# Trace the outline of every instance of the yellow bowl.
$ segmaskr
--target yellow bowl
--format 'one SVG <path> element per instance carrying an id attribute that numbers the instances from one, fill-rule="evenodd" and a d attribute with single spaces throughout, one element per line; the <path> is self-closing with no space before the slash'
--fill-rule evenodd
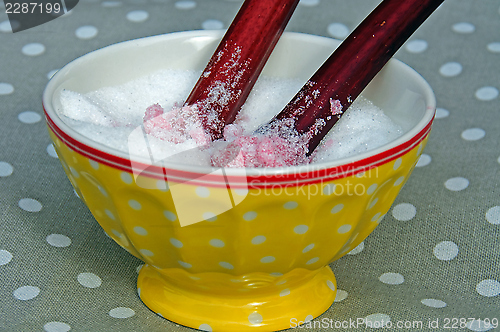
<path id="1" fill-rule="evenodd" d="M 117 85 L 161 69 L 203 69 L 222 36 L 220 31 L 190 31 L 145 38 L 116 44 L 88 54 L 68 64 L 51 79 L 44 93 L 43 102 L 50 136 L 69 180 L 107 234 L 126 250 L 146 263 L 138 277 L 138 295 L 149 308 L 163 317 L 183 325 L 209 331 L 279 330 L 289 328 L 318 316 L 330 307 L 336 295 L 336 280 L 328 264 L 346 254 L 364 240 L 381 221 L 410 174 L 424 148 L 435 112 L 435 100 L 432 90 L 422 77 L 408 66 L 392 59 L 363 93 L 404 129 L 405 133 L 395 141 L 368 152 L 332 162 L 296 167 L 261 169 L 220 169 L 156 161 L 149 157 L 115 150 L 81 135 L 65 123 L 60 115 L 59 94 L 63 88 L 84 93 L 106 86 Z M 285 32 L 263 72 L 268 75 L 308 79 L 339 43 L 329 38 Z"/>

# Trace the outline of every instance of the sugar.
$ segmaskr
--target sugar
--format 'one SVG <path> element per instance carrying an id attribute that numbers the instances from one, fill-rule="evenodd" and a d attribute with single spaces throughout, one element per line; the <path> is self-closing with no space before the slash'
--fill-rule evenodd
<path id="1" fill-rule="evenodd" d="M 355 101 L 310 157 L 305 157 L 304 140 L 285 124 L 279 128 L 268 128 L 266 135 L 253 138 L 256 130 L 275 116 L 305 83 L 301 80 L 260 76 L 233 124 L 224 129 L 224 139 L 208 144 L 196 118 L 196 110 L 179 107 L 198 79 L 200 72 L 181 70 L 165 70 L 129 82 L 120 86 L 106 87 L 84 94 L 63 90 L 60 98 L 62 109 L 58 112 L 65 122 L 82 135 L 110 147 L 124 152 L 147 157 L 152 155 L 157 160 L 169 158 L 179 163 L 207 166 L 214 165 L 232 167 L 271 167 L 330 161 L 368 151 L 398 138 L 404 132 L 383 111 L 361 96 Z M 135 140 L 133 132 L 142 125 L 146 132 L 148 144 L 147 150 L 141 145 L 142 141 Z M 176 128 L 173 116 L 181 120 Z M 164 127 L 175 127 L 168 133 Z M 139 134 L 138 139 L 143 140 L 143 136 Z"/>

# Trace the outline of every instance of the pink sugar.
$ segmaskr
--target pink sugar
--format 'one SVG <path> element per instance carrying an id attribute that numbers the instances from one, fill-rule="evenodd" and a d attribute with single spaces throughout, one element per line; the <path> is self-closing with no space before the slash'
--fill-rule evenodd
<path id="1" fill-rule="evenodd" d="M 297 134 L 288 123 L 282 123 L 271 128 L 258 129 L 262 124 L 266 123 L 280 111 L 303 85 L 304 81 L 260 76 L 234 123 L 225 127 L 223 139 L 210 143 L 201 126 L 201 116 L 214 116 L 207 113 L 200 115 L 194 107 L 179 107 L 199 77 L 200 72 L 175 70 L 166 70 L 128 82 L 119 86 L 102 88 L 96 91 L 83 94 L 65 90 L 61 92 L 61 107 L 58 111 L 63 121 L 76 131 L 96 142 L 126 153 L 155 161 L 163 160 L 192 165 L 228 167 L 276 167 L 330 161 L 364 152 L 390 142 L 400 136 L 404 131 L 377 107 L 361 97 L 356 100 L 337 123 L 311 157 L 307 157 L 303 142 L 305 138 Z M 142 142 L 132 140 L 131 134 L 135 128 L 142 128 L 147 136 L 147 150 Z M 337 108 L 333 101 L 332 111 Z"/>

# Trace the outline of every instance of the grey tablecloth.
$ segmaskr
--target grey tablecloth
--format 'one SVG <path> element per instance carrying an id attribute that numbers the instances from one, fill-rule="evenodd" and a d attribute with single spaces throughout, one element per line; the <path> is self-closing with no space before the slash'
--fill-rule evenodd
<path id="1" fill-rule="evenodd" d="M 428 145 L 413 174 L 382 223 L 358 248 L 332 265 L 340 289 L 336 301 L 328 311 L 304 328 L 309 330 L 334 329 L 342 322 L 369 316 L 391 322 L 395 330 L 400 322 L 406 327 L 426 331 L 452 328 L 455 317 L 461 330 L 485 331 L 490 329 L 468 319 L 500 319 L 500 202 L 499 198 L 500 168 L 499 130 L 500 112 L 500 3 L 496 0 L 447 0 L 437 11 L 409 40 L 396 56 L 420 72 L 435 90 L 438 104 L 437 116 Z M 142 304 L 135 292 L 136 270 L 141 264 L 104 234 L 88 210 L 75 194 L 54 153 L 42 118 L 41 95 L 50 74 L 74 58 L 101 47 L 128 39 L 182 30 L 227 28 L 243 1 L 206 0 L 188 1 L 158 0 L 82 0 L 69 14 L 43 25 L 18 33 L 11 33 L 5 12 L 0 15 L 0 331 L 186 331 L 190 330 L 157 316 Z M 343 39 L 377 4 L 377 0 L 302 0 L 287 29 Z"/>

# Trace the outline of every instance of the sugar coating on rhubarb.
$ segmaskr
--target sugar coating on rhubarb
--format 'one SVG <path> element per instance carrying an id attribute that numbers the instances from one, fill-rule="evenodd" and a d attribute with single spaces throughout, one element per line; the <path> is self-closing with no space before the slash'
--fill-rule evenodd
<path id="1" fill-rule="evenodd" d="M 224 128 L 223 138 L 212 142 L 204 132 L 200 116 L 217 116 L 208 112 L 199 113 L 196 105 L 184 106 L 183 101 L 200 75 L 200 71 L 164 70 L 134 80 L 118 86 L 106 87 L 83 94 L 67 90 L 61 91 L 60 100 L 62 107 L 58 112 L 62 120 L 80 134 L 92 140 L 117 150 L 157 161 L 162 160 L 193 165 L 227 167 L 279 167 L 331 161 L 365 152 L 389 143 L 403 134 L 402 128 L 391 120 L 383 111 L 368 100 L 360 96 L 343 115 L 310 157 L 305 144 L 308 138 L 297 133 L 290 122 L 278 123 L 266 128 L 261 126 L 278 114 L 304 84 L 301 80 L 261 76 L 258 80 L 234 122 Z M 141 129 L 144 135 L 132 135 Z M 337 105 L 332 100 L 332 109 Z M 147 149 L 143 146 L 146 137 Z"/>

